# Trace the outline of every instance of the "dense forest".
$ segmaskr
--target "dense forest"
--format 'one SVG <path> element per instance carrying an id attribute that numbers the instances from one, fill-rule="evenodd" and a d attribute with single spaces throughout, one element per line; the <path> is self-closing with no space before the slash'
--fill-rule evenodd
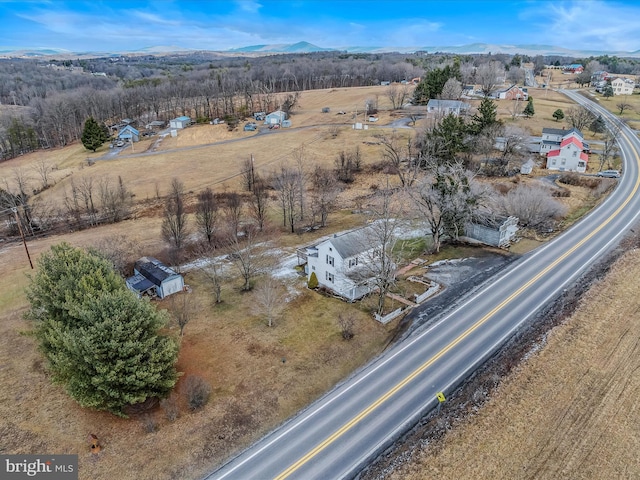
<path id="1" fill-rule="evenodd" d="M 314 89 L 375 85 L 383 81 L 394 82 L 413 79 L 455 64 L 457 76 L 462 83 L 479 83 L 475 77 L 480 65 L 497 64 L 506 70 L 507 78 L 517 83 L 522 77 L 520 66 L 521 62 L 532 62 L 539 72 L 545 64 L 595 60 L 612 73 L 637 73 L 640 69 L 637 61 L 606 56 L 595 59 L 582 59 L 518 55 L 464 55 L 414 53 L 356 54 L 329 52 L 230 58 L 211 52 L 158 56 L 118 56 L 85 60 L 50 61 L 13 59 L 0 61 L 0 160 L 9 159 L 36 149 L 63 146 L 80 139 L 85 119 L 92 117 L 102 124 L 116 123 L 125 118 L 135 119 L 141 124 L 156 120 L 166 120 L 183 114 L 202 122 L 218 117 L 241 119 L 255 111 L 264 111 L 279 108 L 277 93 Z"/>

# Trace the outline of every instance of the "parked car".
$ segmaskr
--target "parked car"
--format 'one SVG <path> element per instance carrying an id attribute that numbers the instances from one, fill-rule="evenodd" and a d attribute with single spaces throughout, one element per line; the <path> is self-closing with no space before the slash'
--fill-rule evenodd
<path id="1" fill-rule="evenodd" d="M 603 170 L 605 171 L 601 171 L 597 172 L 597 176 L 601 177 L 612 178 L 619 178 L 621 173 L 617 170 Z"/>
<path id="2" fill-rule="evenodd" d="M 122 140 L 116 142 L 116 147 L 123 147 L 125 145 L 124 141 L 120 141 Z"/>
<path id="3" fill-rule="evenodd" d="M 244 127 L 244 131 L 255 131 L 257 128 L 257 124 L 253 123 L 247 123 Z"/>

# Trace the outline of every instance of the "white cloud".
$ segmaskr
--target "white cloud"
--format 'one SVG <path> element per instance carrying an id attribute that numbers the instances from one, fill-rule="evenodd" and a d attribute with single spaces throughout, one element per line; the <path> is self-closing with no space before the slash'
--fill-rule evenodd
<path id="1" fill-rule="evenodd" d="M 243 11 L 251 13 L 257 13 L 262 6 L 259 2 L 252 0 L 240 0 L 236 2 L 240 9 Z"/>
<path id="2" fill-rule="evenodd" d="M 629 51 L 640 49 L 640 7 L 600 1 L 581 1 L 577 2 L 565 2 L 544 4 L 550 6 L 547 10 L 539 13 L 539 18 L 546 21 L 539 26 L 544 28 L 544 33 L 537 37 L 545 43 L 582 50 Z M 537 8 L 542 6 L 538 3 Z"/>

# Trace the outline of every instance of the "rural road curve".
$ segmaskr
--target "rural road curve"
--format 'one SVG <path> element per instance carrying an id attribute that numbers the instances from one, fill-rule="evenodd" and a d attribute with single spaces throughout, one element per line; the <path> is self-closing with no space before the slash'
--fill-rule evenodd
<path id="1" fill-rule="evenodd" d="M 513 262 L 507 269 L 426 330 L 418 331 L 390 349 L 318 400 L 211 474 L 205 479 L 324 479 L 352 478 L 428 411 L 437 406 L 436 394 L 443 391 L 446 396 L 536 313 L 569 286 L 598 258 L 614 247 L 640 216 L 639 141 L 627 126 L 623 126 L 620 142 L 624 165 L 624 173 L 612 194 L 586 217 L 551 242 Z M 595 105 L 589 104 L 610 121 L 617 121 L 612 115 Z M 569 90 L 564 94 L 581 103 L 588 101 Z"/>

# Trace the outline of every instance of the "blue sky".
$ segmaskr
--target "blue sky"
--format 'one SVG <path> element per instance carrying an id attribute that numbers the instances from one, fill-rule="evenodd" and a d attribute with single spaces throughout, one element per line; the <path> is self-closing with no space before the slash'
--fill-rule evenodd
<path id="1" fill-rule="evenodd" d="M 513 45 L 544 44 L 579 50 L 634 51 L 640 49 L 640 4 L 637 0 L 613 1 L 549 1 L 534 0 L 522 1 L 372 0 L 316 1 L 252 0 L 194 1 L 142 0 L 130 1 L 0 0 L 0 49 L 11 47 L 39 47 L 60 48 L 76 52 L 133 50 L 156 46 L 173 46 L 192 49 L 223 50 L 250 45 L 307 42 L 323 47 L 337 48 L 351 46 L 414 47 L 461 45 L 475 43 L 508 44 Z"/>

